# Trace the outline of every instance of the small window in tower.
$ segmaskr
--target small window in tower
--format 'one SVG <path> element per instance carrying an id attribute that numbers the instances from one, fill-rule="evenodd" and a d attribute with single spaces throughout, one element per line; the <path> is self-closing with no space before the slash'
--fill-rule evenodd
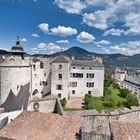
<path id="1" fill-rule="evenodd" d="M 58 77 L 58 79 L 62 79 L 62 74 L 59 74 Z"/>
<path id="2" fill-rule="evenodd" d="M 75 90 L 72 90 L 72 94 L 75 94 Z"/>
<path id="3" fill-rule="evenodd" d="M 35 63 L 33 66 L 33 70 L 37 69 L 36 68 Z"/>
<path id="4" fill-rule="evenodd" d="M 62 65 L 59 65 L 59 69 L 62 69 Z"/>
<path id="5" fill-rule="evenodd" d="M 56 85 L 56 89 L 58 90 L 62 90 L 62 85 Z"/>
<path id="6" fill-rule="evenodd" d="M 44 64 L 41 60 L 40 65 L 40 69 L 43 69 L 44 68 Z"/>
<path id="7" fill-rule="evenodd" d="M 44 76 L 46 76 L 46 73 L 44 73 Z"/>
<path id="8" fill-rule="evenodd" d="M 61 93 L 58 93 L 58 97 L 61 98 Z"/>

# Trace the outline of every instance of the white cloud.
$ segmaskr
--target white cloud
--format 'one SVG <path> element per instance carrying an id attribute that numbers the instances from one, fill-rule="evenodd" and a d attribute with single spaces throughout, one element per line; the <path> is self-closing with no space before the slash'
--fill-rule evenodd
<path id="1" fill-rule="evenodd" d="M 62 26 L 57 26 L 59 27 L 55 27 L 51 29 L 50 29 L 52 34 L 63 37 L 69 36 L 77 34 L 77 30 L 74 28 Z"/>
<path id="2" fill-rule="evenodd" d="M 77 36 L 77 40 L 80 42 L 85 43 L 89 43 L 94 41 L 95 39 L 95 37 L 91 34 L 90 34 L 87 32 L 84 31 L 82 32 Z"/>
<path id="3" fill-rule="evenodd" d="M 51 53 L 60 52 L 58 51 L 63 51 L 66 49 L 62 47 L 60 47 L 60 46 L 50 42 L 51 43 L 45 44 L 47 43 L 40 43 L 36 46 L 38 47 L 32 48 L 32 51 L 37 53 L 41 52 L 50 54 Z"/>
<path id="4" fill-rule="evenodd" d="M 100 7 L 108 6 L 112 6 L 114 4 L 114 0 L 85 0 L 85 2 L 89 5 L 96 6 L 100 6 L 98 7 L 102 6 Z"/>
<path id="5" fill-rule="evenodd" d="M 39 30 L 43 31 L 45 33 L 47 33 L 49 31 L 49 27 L 48 23 L 42 23 L 37 26 L 41 29 Z"/>
<path id="6" fill-rule="evenodd" d="M 86 9 L 86 5 L 84 4 L 85 3 L 79 0 L 55 0 L 56 5 L 60 8 L 63 9 L 69 13 L 75 14 L 79 14 L 85 7 Z"/>
<path id="7" fill-rule="evenodd" d="M 32 33 L 32 37 L 39 38 L 40 36 L 38 34 L 34 33 Z"/>
<path id="8" fill-rule="evenodd" d="M 103 51 L 104 49 L 105 53 L 120 53 L 126 55 L 130 55 L 139 54 L 140 52 L 140 40 L 138 41 L 130 41 L 126 43 L 121 43 L 117 45 L 113 45 L 109 47 L 105 48 L 104 46 L 102 49 Z"/>
<path id="9" fill-rule="evenodd" d="M 20 41 L 23 42 L 27 42 L 27 39 L 25 38 L 21 38 Z"/>
<path id="10" fill-rule="evenodd" d="M 67 40 L 59 40 L 55 42 L 58 43 L 62 43 L 65 44 L 70 42 Z"/>
<path id="11" fill-rule="evenodd" d="M 105 31 L 103 35 L 104 36 L 110 35 L 117 36 L 122 36 L 120 35 L 125 34 L 125 31 L 122 29 L 116 29 L 112 28 L 110 29 Z"/>
<path id="12" fill-rule="evenodd" d="M 106 40 L 100 40 L 102 41 L 95 42 L 95 44 L 100 45 L 110 45 L 112 43 Z"/>
<path id="13" fill-rule="evenodd" d="M 103 11 L 99 10 L 93 13 L 85 13 L 83 16 L 83 22 L 89 26 L 94 27 L 98 29 L 99 29 L 103 30 L 108 28 L 108 26 L 109 26 L 107 22 L 107 18 L 111 17 L 110 16 L 110 12 L 106 11 Z"/>
<path id="14" fill-rule="evenodd" d="M 81 15 L 83 18 L 83 23 L 87 24 L 88 26 L 103 30 L 105 30 L 109 28 L 115 28 L 116 24 L 116 23 L 120 23 L 121 25 L 117 31 L 117 29 L 110 34 L 111 35 L 118 35 L 116 36 L 125 35 L 140 35 L 140 7 L 140 0 L 55 0 L 56 5 L 60 8 L 65 10 L 66 12 L 70 13 L 74 13 L 81 14 Z M 120 30 L 124 30 L 124 32 L 123 32 Z M 124 29 L 125 26 L 125 31 Z"/>

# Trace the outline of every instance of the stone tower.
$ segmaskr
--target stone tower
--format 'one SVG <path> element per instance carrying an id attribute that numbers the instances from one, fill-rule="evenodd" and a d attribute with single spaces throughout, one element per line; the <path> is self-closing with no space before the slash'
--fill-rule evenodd
<path id="1" fill-rule="evenodd" d="M 12 54 L 8 56 L 6 56 L 2 61 L 1 59 L 0 66 L 0 104 L 4 102 L 9 94 L 11 90 L 15 95 L 16 96 L 21 88 L 23 86 L 28 83 L 31 83 L 31 68 L 30 61 L 28 60 L 23 59 L 25 53 L 22 47 L 21 48 L 19 37 L 17 37 L 16 44 L 17 45 L 13 46 L 9 52 Z"/>

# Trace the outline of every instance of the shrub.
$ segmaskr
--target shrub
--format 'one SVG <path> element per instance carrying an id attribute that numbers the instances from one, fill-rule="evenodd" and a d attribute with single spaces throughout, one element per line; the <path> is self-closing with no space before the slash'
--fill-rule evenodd
<path id="1" fill-rule="evenodd" d="M 112 94 L 112 93 L 111 89 L 110 89 L 106 87 L 105 86 L 104 92 L 104 96 L 107 96 Z"/>
<path id="2" fill-rule="evenodd" d="M 127 107 L 130 108 L 132 106 L 139 106 L 139 102 L 137 98 L 134 94 L 130 94 L 130 92 L 126 97 L 127 103 Z"/>
<path id="3" fill-rule="evenodd" d="M 125 88 L 126 89 L 120 89 L 120 96 L 125 98 L 129 93 L 130 95 L 130 91 L 129 90 Z"/>
<path id="4" fill-rule="evenodd" d="M 112 107 L 116 106 L 117 103 L 116 102 L 115 98 L 113 96 L 109 95 L 105 97 L 105 100 L 104 105 L 108 107 Z"/>
<path id="5" fill-rule="evenodd" d="M 62 107 L 65 108 L 67 102 L 66 98 L 64 98 L 60 100 Z"/>

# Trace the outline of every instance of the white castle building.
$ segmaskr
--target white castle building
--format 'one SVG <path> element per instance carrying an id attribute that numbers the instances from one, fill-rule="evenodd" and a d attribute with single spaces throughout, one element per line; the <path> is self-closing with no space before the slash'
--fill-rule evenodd
<path id="1" fill-rule="evenodd" d="M 20 44 L 19 37 L 16 42 L 16 45 L 12 47 L 11 51 L 11 55 L 5 56 L 1 56 L 0 63 L 0 104 L 2 104 L 7 98 L 11 90 L 14 94 L 14 96 L 18 96 L 17 95 L 23 86 L 29 83 L 30 85 L 30 89 L 31 97 L 36 96 L 41 98 L 47 95 L 52 94 L 56 95 L 60 98 L 64 98 L 69 99 L 73 97 L 81 97 L 88 93 L 94 96 L 103 96 L 104 78 L 104 67 L 99 59 L 89 60 L 79 60 L 71 59 L 63 55 L 58 56 L 54 58 L 44 57 L 46 58 L 40 57 L 36 57 L 25 55 L 24 51 Z"/>

